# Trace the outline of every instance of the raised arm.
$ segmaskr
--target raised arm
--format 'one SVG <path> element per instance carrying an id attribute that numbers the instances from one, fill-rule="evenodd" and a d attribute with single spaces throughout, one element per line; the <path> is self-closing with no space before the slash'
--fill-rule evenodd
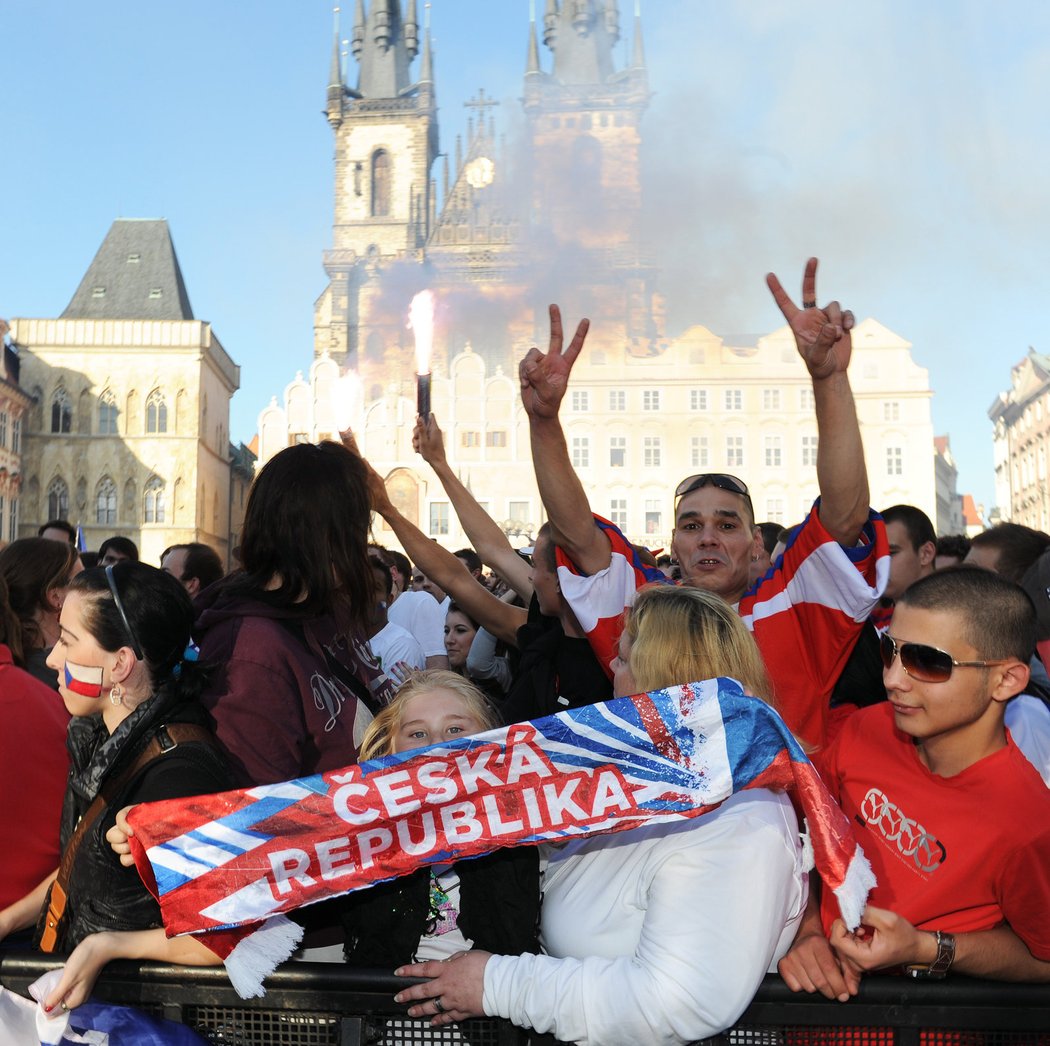
<path id="1" fill-rule="evenodd" d="M 409 558 L 471 616 L 496 636 L 515 646 L 517 629 L 527 622 L 527 611 L 501 601 L 476 580 L 455 556 L 425 535 L 399 512 L 390 500 L 382 477 L 365 461 L 373 510 L 380 514 L 397 536 Z"/>
<path id="2" fill-rule="evenodd" d="M 572 466 L 558 414 L 572 367 L 582 349 L 589 327 L 589 321 L 585 319 L 580 322 L 569 346 L 563 350 L 563 334 L 560 310 L 557 305 L 550 305 L 550 345 L 546 355 L 534 346 L 522 361 L 519 368 L 522 402 L 529 417 L 532 454 L 539 491 L 554 532 L 555 541 L 585 573 L 592 574 L 607 567 L 611 558 L 611 547 L 608 540 L 594 522 L 584 489 Z"/>
<path id="3" fill-rule="evenodd" d="M 819 309 L 816 303 L 816 284 L 817 258 L 809 258 L 805 268 L 802 287 L 802 309 L 796 306 L 773 273 L 767 274 L 767 283 L 779 308 L 793 331 L 797 346 L 812 379 L 818 434 L 817 471 L 821 500 L 819 516 L 824 528 L 841 544 L 848 547 L 855 545 L 868 518 L 870 497 L 864 455 L 855 403 L 847 374 L 852 349 L 851 330 L 854 324 L 853 313 L 842 310 L 837 300 Z"/>
<path id="4" fill-rule="evenodd" d="M 481 559 L 506 581 L 526 602 L 531 599 L 533 589 L 528 565 L 514 550 L 502 529 L 485 511 L 450 467 L 446 457 L 441 430 L 432 412 L 426 422 L 417 417 L 413 438 L 413 447 L 433 469 L 448 496 L 468 538 Z"/>

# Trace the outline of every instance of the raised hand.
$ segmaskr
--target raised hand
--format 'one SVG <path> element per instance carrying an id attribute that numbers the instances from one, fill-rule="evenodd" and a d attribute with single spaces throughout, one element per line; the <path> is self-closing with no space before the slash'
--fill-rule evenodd
<path id="1" fill-rule="evenodd" d="M 433 413 L 430 413 L 425 421 L 421 416 L 417 416 L 412 439 L 413 448 L 428 464 L 437 465 L 444 463 L 446 458 L 443 442 L 443 435 Z"/>
<path id="2" fill-rule="evenodd" d="M 549 419 L 557 417 L 561 401 L 564 396 L 572 366 L 582 350 L 589 327 L 589 319 L 581 320 L 568 347 L 563 350 L 563 334 L 560 308 L 553 303 L 549 306 L 550 324 L 550 340 L 548 353 L 544 354 L 536 347 L 531 348 L 519 366 L 522 402 L 530 417 Z"/>
<path id="3" fill-rule="evenodd" d="M 793 331 L 798 349 L 812 378 L 818 380 L 846 370 L 849 364 L 852 348 L 850 332 L 854 325 L 854 317 L 851 311 L 843 311 L 836 300 L 821 308 L 816 307 L 816 276 L 818 260 L 811 257 L 806 263 L 802 285 L 802 308 L 797 307 L 782 286 L 775 274 L 767 273 L 767 283 L 776 303 Z"/>

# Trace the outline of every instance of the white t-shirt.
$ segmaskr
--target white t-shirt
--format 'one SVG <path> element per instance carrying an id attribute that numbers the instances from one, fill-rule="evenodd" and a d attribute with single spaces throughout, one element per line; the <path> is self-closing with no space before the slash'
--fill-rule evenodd
<path id="1" fill-rule="evenodd" d="M 425 656 L 419 642 L 405 629 L 388 621 L 384 628 L 369 640 L 369 645 L 381 668 L 387 672 L 394 665 L 403 661 L 415 669 L 425 669 Z"/>
<path id="2" fill-rule="evenodd" d="M 696 820 L 648 826 L 611 835 L 576 840 L 550 852 L 543 883 L 542 941 L 546 955 L 493 956 L 484 967 L 484 1012 L 574 1043 L 633 1046 L 637 1044 L 682 1044 L 717 1034 L 734 1023 L 752 999 L 762 979 L 790 947 L 807 901 L 808 883 L 796 817 L 787 797 L 757 788 L 736 794 L 712 813 Z"/>
<path id="3" fill-rule="evenodd" d="M 444 642 L 445 613 L 440 605 L 429 593 L 423 592 L 405 591 L 388 608 L 388 621 L 397 625 L 409 632 L 421 646 L 425 657 L 447 654 Z"/>

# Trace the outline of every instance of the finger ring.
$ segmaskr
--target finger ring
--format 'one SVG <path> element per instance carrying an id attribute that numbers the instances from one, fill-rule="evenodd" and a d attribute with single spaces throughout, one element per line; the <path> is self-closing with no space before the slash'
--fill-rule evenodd
<path id="1" fill-rule="evenodd" d="M 803 301 L 803 308 L 805 309 L 816 308 L 817 304 L 815 300 L 808 302 Z"/>
<path id="2" fill-rule="evenodd" d="M 69 1008 L 65 1001 L 61 1000 L 59 1004 L 60 1009 L 64 1012 L 69 1012 Z"/>
<path id="3" fill-rule="evenodd" d="M 442 1003 L 440 996 L 433 999 L 438 1015 L 445 1012 L 445 1008 Z"/>

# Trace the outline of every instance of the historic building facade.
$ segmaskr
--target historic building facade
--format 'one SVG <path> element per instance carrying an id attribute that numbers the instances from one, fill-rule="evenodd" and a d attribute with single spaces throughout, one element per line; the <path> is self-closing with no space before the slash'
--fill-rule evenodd
<path id="1" fill-rule="evenodd" d="M 19 536 L 35 535 L 40 522 L 59 516 L 83 527 L 87 547 L 93 549 L 108 536 L 122 533 L 138 543 L 143 561 L 156 564 L 167 545 L 191 541 L 206 541 L 228 562 L 230 530 L 239 525 L 231 500 L 229 402 L 239 383 L 239 371 L 207 323 L 194 318 L 166 221 L 118 220 L 113 224 L 67 309 L 56 319 L 17 319 L 11 325 L 21 364 L 21 384 L 34 400 L 24 431 L 24 474 Z"/>
<path id="2" fill-rule="evenodd" d="M 6 343 L 9 327 L 5 320 L 0 319 L 0 347 L 3 353 L 3 371 L 0 377 L 0 543 L 13 540 L 18 536 L 19 519 L 23 478 L 22 452 L 26 415 L 32 405 L 32 399 L 19 384 L 19 357 Z"/>
<path id="3" fill-rule="evenodd" d="M 760 519 L 798 521 L 816 496 L 816 434 L 811 388 L 787 327 L 738 345 L 698 325 L 668 337 L 652 246 L 645 241 L 640 173 L 641 127 L 649 96 L 640 17 L 634 17 L 629 60 L 616 62 L 621 25 L 617 0 L 547 3 L 541 23 L 528 26 L 521 135 L 509 144 L 497 134 L 492 100 L 478 92 L 465 139 L 442 154 L 438 136 L 435 63 L 427 29 L 417 24 L 414 1 L 378 0 L 358 5 L 350 43 L 360 71 L 356 88 L 347 87 L 335 35 L 326 112 L 335 136 L 335 203 L 332 248 L 323 256 L 330 283 L 315 305 L 315 363 L 259 415 L 260 464 L 290 442 L 335 434 L 337 414 L 352 424 L 364 453 L 386 477 L 402 510 L 432 536 L 454 548 L 465 540 L 442 492 L 410 447 L 416 400 L 413 336 L 405 323 L 412 294 L 427 287 L 437 299 L 432 407 L 445 433 L 448 457 L 479 499 L 520 545 L 527 543 L 543 519 L 531 465 L 527 426 L 517 393 L 517 364 L 532 345 L 547 341 L 547 302 L 560 301 L 567 326 L 586 314 L 593 322 L 586 349 L 575 368 L 563 415 L 571 455 L 594 507 L 650 546 L 669 544 L 672 522 L 668 488 L 691 471 L 726 470 L 747 477 Z M 908 343 L 870 318 L 857 327 L 851 375 L 860 413 L 874 505 L 913 502 L 935 517 L 934 453 L 928 374 L 912 360 Z M 540 40 L 551 54 L 545 71 Z"/>
<path id="4" fill-rule="evenodd" d="M 1011 369 L 1011 387 L 999 395 L 990 407 L 988 413 L 994 427 L 993 435 L 996 503 L 1003 519 L 1050 532 L 1050 476 L 1047 456 L 1050 449 L 1050 356 L 1029 349 L 1027 356 Z"/>

